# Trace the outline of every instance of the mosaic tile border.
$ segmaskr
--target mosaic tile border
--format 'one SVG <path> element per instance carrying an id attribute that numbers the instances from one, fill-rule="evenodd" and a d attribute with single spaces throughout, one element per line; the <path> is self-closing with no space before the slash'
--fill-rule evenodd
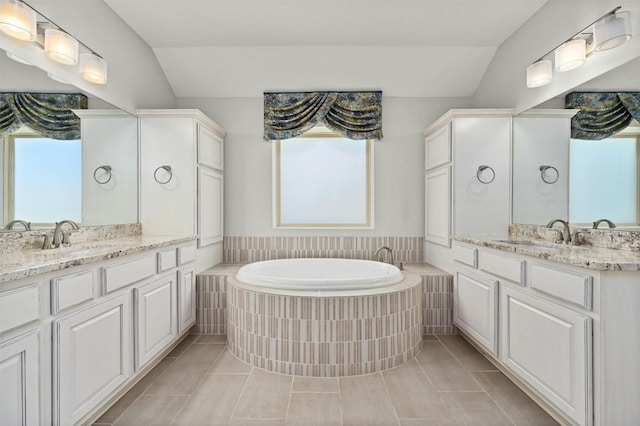
<path id="1" fill-rule="evenodd" d="M 254 236 L 225 236 L 223 242 L 223 256 L 224 262 L 235 263 L 239 262 L 246 263 L 257 261 L 290 258 L 317 258 L 321 257 L 330 258 L 367 259 L 372 260 L 375 252 L 380 246 L 387 246 L 391 248 L 396 262 L 422 262 L 424 258 L 423 236 L 375 237 L 322 236 L 306 237 Z"/>
<path id="2" fill-rule="evenodd" d="M 416 277 L 408 277 L 404 280 L 414 280 L 415 284 L 390 287 L 388 292 L 374 295 L 329 297 L 271 294 L 248 288 L 231 278 L 227 278 L 228 314 L 227 344 L 230 351 L 240 359 L 254 366 L 275 372 L 303 376 L 326 377 L 349 376 L 367 374 L 399 366 L 417 355 L 421 351 L 422 334 L 422 303 L 421 280 Z"/>

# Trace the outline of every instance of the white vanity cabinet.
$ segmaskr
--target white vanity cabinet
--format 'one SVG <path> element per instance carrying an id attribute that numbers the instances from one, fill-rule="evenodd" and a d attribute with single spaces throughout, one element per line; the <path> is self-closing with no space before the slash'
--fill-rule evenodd
<path id="1" fill-rule="evenodd" d="M 603 426 L 640 424 L 640 362 L 640 337 L 635 328 L 640 321 L 640 271 L 595 270 L 477 245 L 454 241 L 452 247 L 454 254 L 454 322 L 467 337 L 502 369 L 526 389 L 530 395 L 552 409 L 556 416 L 570 424 Z M 490 326 L 495 319 L 495 327 Z"/>
<path id="2" fill-rule="evenodd" d="M 140 219 L 144 233 L 152 235 L 197 235 L 198 253 L 196 271 L 207 269 L 222 261 L 224 175 L 224 162 L 223 143 L 225 131 L 200 110 L 181 110 L 138 110 L 140 142 Z"/>
<path id="3" fill-rule="evenodd" d="M 0 424 L 35 426 L 40 425 L 39 368 L 39 341 L 38 330 L 25 333 L 19 336 L 0 343 Z"/>
<path id="4" fill-rule="evenodd" d="M 53 324 L 53 354 L 54 424 L 71 425 L 78 422 L 128 379 L 132 373 L 130 352 L 132 319 L 131 312 L 131 301 L 129 293 L 123 293 L 55 320 Z"/>
<path id="5" fill-rule="evenodd" d="M 77 266 L 41 273 L 32 277 L 0 282 L 0 406 L 0 425 L 71 425 L 91 423 L 149 370 L 188 333 L 195 320 L 195 287 L 196 241 L 183 238 L 158 238 L 152 240 L 162 240 L 156 248 L 147 248 L 125 255 L 120 252 L 114 257 L 107 253 L 101 260 L 79 261 Z"/>
<path id="6" fill-rule="evenodd" d="M 435 266 L 453 273 L 453 255 L 451 251 L 450 235 L 506 235 L 510 221 L 510 182 L 511 123 L 514 111 L 510 109 L 475 109 L 471 110 L 451 110 L 423 131 L 425 142 L 425 224 L 426 260 Z"/>
<path id="7" fill-rule="evenodd" d="M 507 367 L 580 425 L 591 424 L 593 406 L 591 393 L 592 367 L 592 321 L 590 317 L 505 283 L 501 286 L 500 311 L 500 359 Z"/>

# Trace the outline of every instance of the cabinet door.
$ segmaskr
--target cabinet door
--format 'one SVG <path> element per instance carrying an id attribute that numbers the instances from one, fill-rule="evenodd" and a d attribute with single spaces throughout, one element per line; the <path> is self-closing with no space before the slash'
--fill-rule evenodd
<path id="1" fill-rule="evenodd" d="M 204 247 L 219 242 L 223 240 L 223 175 L 208 168 L 198 167 L 198 247 Z"/>
<path id="2" fill-rule="evenodd" d="M 429 170 L 434 168 L 451 162 L 451 141 L 450 128 L 451 124 L 448 123 L 441 128 L 425 138 L 425 169 Z"/>
<path id="3" fill-rule="evenodd" d="M 196 235 L 195 201 L 196 175 L 195 168 L 195 122 L 193 118 L 162 116 L 158 117 L 140 117 L 140 196 L 141 200 L 140 221 L 144 227 L 145 233 L 171 235 Z M 163 166 L 169 166 L 171 171 L 164 170 Z"/>
<path id="4" fill-rule="evenodd" d="M 53 350 L 53 391 L 54 423 L 60 425 L 74 425 L 99 404 L 130 377 L 131 343 L 131 293 L 125 293 L 56 320 L 53 324 L 54 333 Z"/>
<path id="5" fill-rule="evenodd" d="M 591 319 L 585 316 L 556 304 L 503 285 L 501 292 L 501 360 L 520 377 L 537 390 L 571 418 L 581 425 L 592 425 L 591 366 L 592 343 Z"/>
<path id="6" fill-rule="evenodd" d="M 450 247 L 451 214 L 451 185 L 450 172 L 451 168 L 448 166 L 429 172 L 425 174 L 425 240 L 448 247 Z"/>
<path id="7" fill-rule="evenodd" d="M 454 323 L 472 337 L 493 355 L 497 355 L 497 320 L 498 312 L 496 303 L 497 297 L 497 282 L 488 278 L 463 270 L 456 269 L 454 284 Z"/>
<path id="8" fill-rule="evenodd" d="M 174 274 L 170 276 L 139 287 L 134 290 L 135 316 L 135 337 L 136 371 L 142 367 L 165 348 L 176 337 L 176 282 Z"/>
<path id="9" fill-rule="evenodd" d="M 180 334 L 195 323 L 196 319 L 196 298 L 195 275 L 193 270 L 182 270 L 178 272 L 178 317 L 179 319 L 178 334 Z"/>
<path id="10" fill-rule="evenodd" d="M 452 233 L 459 235 L 507 235 L 510 219 L 510 167 L 511 117 L 454 118 L 452 130 L 454 150 L 453 203 L 455 207 Z M 487 169 L 479 172 L 479 166 L 490 166 L 494 171 Z M 494 180 L 487 184 L 480 183 L 478 174 L 483 181 Z"/>
<path id="11" fill-rule="evenodd" d="M 0 344 L 0 424 L 7 425 L 39 425 L 39 371 L 38 358 L 39 344 L 37 331 L 34 331 Z"/>
<path id="12" fill-rule="evenodd" d="M 221 170 L 223 169 L 223 140 L 212 132 L 210 129 L 199 123 L 198 126 L 198 164 Z"/>

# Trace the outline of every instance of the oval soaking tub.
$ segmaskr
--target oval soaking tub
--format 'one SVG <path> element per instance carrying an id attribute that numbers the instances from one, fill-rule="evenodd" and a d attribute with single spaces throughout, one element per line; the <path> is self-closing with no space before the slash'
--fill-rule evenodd
<path id="1" fill-rule="evenodd" d="M 422 338 L 421 277 L 410 274 L 404 275 L 394 266 L 378 262 L 343 259 L 286 259 L 253 263 L 243 266 L 235 277 L 227 277 L 228 339 L 229 350 L 240 359 L 254 366 L 279 373 L 305 376 L 332 377 L 366 374 L 396 367 L 413 358 L 420 351 Z"/>
<path id="2" fill-rule="evenodd" d="M 350 290 L 382 287 L 395 284 L 405 279 L 399 269 L 393 265 L 386 263 L 364 260 L 332 258 L 303 258 L 299 259 L 286 259 L 255 262 L 244 266 L 238 271 L 236 278 L 240 281 L 249 284 L 277 289 L 284 289 L 310 291 L 335 290 Z"/>

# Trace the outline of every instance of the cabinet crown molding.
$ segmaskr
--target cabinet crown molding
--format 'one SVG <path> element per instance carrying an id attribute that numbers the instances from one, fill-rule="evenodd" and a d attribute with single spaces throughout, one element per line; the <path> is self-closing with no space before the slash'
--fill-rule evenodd
<path id="1" fill-rule="evenodd" d="M 512 117 L 515 113 L 515 109 L 507 108 L 495 108 L 493 109 L 451 109 L 444 114 L 423 131 L 423 135 L 426 137 L 444 124 L 455 118 L 474 117 Z"/>

